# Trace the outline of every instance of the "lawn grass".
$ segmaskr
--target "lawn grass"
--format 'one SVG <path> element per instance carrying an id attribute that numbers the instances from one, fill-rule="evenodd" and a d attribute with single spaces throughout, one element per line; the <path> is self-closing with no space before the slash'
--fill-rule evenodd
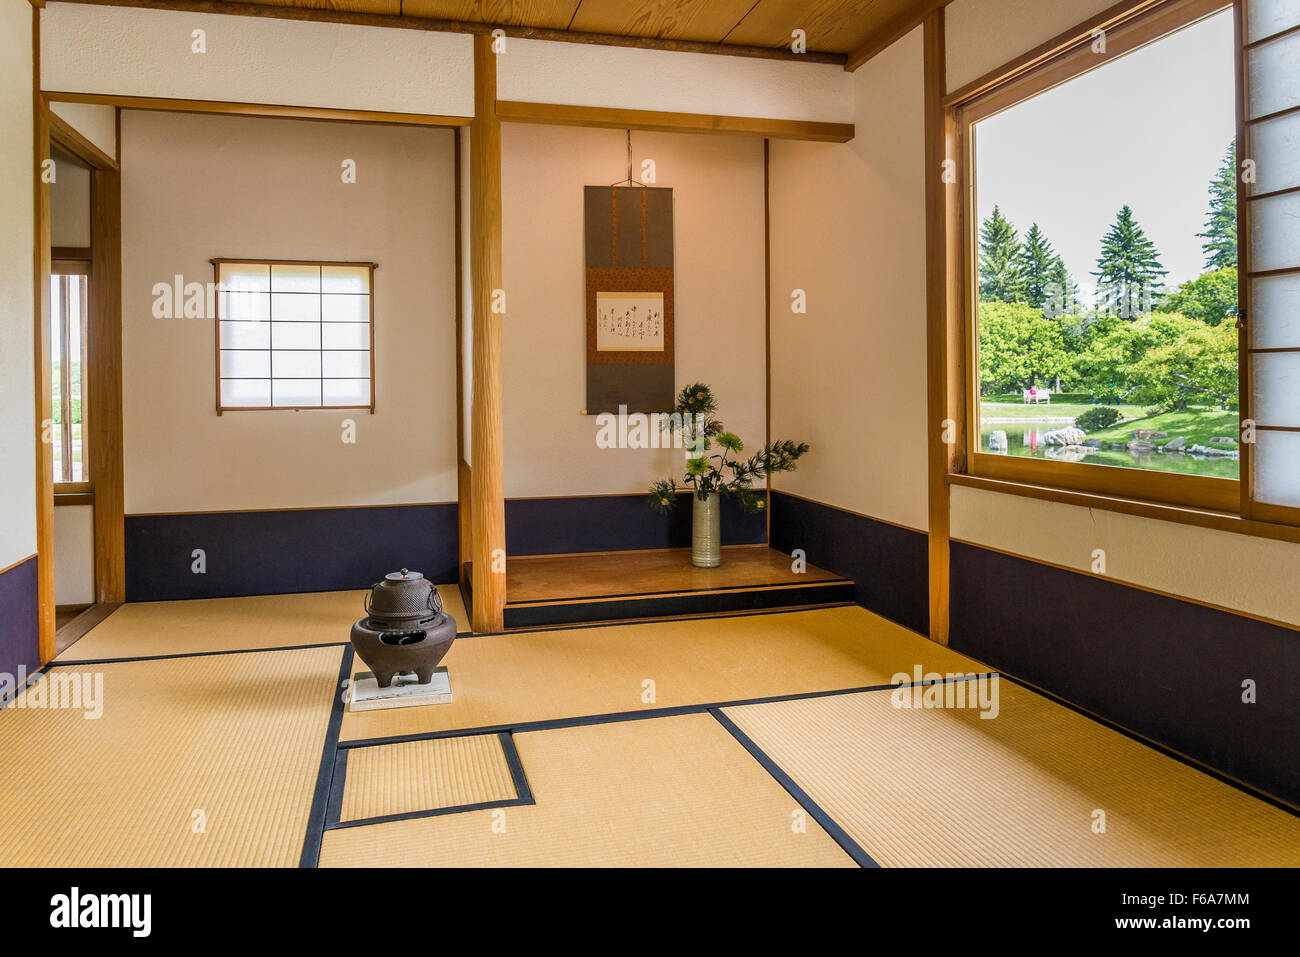
<path id="1" fill-rule="evenodd" d="M 980 408 L 982 418 L 1025 419 L 1055 418 L 1072 420 L 1095 406 L 1087 402 L 1068 402 L 1059 400 L 1074 398 L 1067 395 L 1053 397 L 1051 404 L 1025 404 L 1020 400 L 1001 402 L 990 401 L 989 397 L 982 398 Z M 1136 405 L 1108 406 L 1117 409 L 1123 418 L 1136 418 L 1145 415 L 1145 407 Z"/>
<path id="2" fill-rule="evenodd" d="M 1150 440 L 1159 447 L 1174 437 L 1181 437 L 1189 448 L 1194 444 L 1209 445 L 1212 437 L 1237 437 L 1239 425 L 1237 412 L 1205 407 L 1192 407 L 1184 412 L 1173 412 L 1147 416 L 1116 424 L 1106 429 L 1088 433 L 1088 439 L 1097 439 L 1106 444 L 1128 442 L 1132 437 L 1132 432 L 1139 429 L 1168 433 L 1168 438 Z M 1231 449 L 1236 446 L 1217 444 L 1219 448 Z"/>

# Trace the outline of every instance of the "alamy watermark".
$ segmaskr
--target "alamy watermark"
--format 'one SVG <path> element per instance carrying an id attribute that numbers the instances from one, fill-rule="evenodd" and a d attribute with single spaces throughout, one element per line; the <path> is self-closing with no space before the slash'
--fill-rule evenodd
<path id="1" fill-rule="evenodd" d="M 949 673 L 923 673 L 922 665 L 916 664 L 913 674 L 896 673 L 890 682 L 897 687 L 891 692 L 891 702 L 896 709 L 966 709 L 979 710 L 981 719 L 997 718 L 1000 710 L 999 697 L 1000 676 L 996 673 L 983 674 Z"/>
<path id="2" fill-rule="evenodd" d="M 28 685 L 28 674 L 25 665 L 18 665 L 17 675 L 0 671 L 0 705 L 21 710 L 29 709 L 50 710 L 82 710 L 84 719 L 97 720 L 103 715 L 103 672 L 80 672 L 65 668 L 54 668 L 42 678 Z"/>

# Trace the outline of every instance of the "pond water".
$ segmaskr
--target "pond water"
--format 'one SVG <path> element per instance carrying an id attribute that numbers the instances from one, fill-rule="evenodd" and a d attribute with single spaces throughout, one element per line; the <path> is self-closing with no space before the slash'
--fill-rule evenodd
<path id="1" fill-rule="evenodd" d="M 1240 462 L 1222 457 L 1193 455 L 1189 453 L 1135 452 L 1105 449 L 1083 453 L 1045 445 L 1042 438 L 1047 432 L 1069 426 L 1071 421 L 1047 422 L 1019 421 L 1015 422 L 981 423 L 980 451 L 990 453 L 989 438 L 993 431 L 1005 431 L 1008 441 L 1008 450 L 1004 454 L 1042 459 L 1081 462 L 1089 464 L 1156 470 L 1238 480 L 1240 472 Z"/>

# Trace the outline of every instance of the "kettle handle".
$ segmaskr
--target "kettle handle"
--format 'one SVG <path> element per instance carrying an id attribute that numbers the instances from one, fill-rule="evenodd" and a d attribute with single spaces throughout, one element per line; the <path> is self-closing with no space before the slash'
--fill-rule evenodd
<path id="1" fill-rule="evenodd" d="M 444 606 L 440 594 L 436 586 L 431 586 L 431 590 L 429 594 L 428 604 L 428 608 L 436 614 L 442 614 Z"/>
<path id="2" fill-rule="evenodd" d="M 374 588 L 379 588 L 381 583 L 376 583 L 371 588 L 371 590 L 366 592 L 363 598 L 363 607 L 368 617 L 371 613 L 371 609 L 369 601 Z"/>

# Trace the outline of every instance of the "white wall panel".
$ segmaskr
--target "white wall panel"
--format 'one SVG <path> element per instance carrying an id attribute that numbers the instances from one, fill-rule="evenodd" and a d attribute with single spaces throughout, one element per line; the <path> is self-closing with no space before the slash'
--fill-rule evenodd
<path id="1" fill-rule="evenodd" d="M 833 64 L 807 64 L 789 61 L 511 38 L 499 59 L 499 98 L 506 100 L 602 107 L 832 122 L 852 122 L 853 75 Z"/>
<path id="2" fill-rule="evenodd" d="M 51 2 L 42 11 L 41 87 L 48 91 L 227 101 L 441 115 L 470 115 L 473 109 L 472 38 L 468 35 L 344 24 Z M 205 30 L 206 53 L 192 52 L 192 31 Z"/>

